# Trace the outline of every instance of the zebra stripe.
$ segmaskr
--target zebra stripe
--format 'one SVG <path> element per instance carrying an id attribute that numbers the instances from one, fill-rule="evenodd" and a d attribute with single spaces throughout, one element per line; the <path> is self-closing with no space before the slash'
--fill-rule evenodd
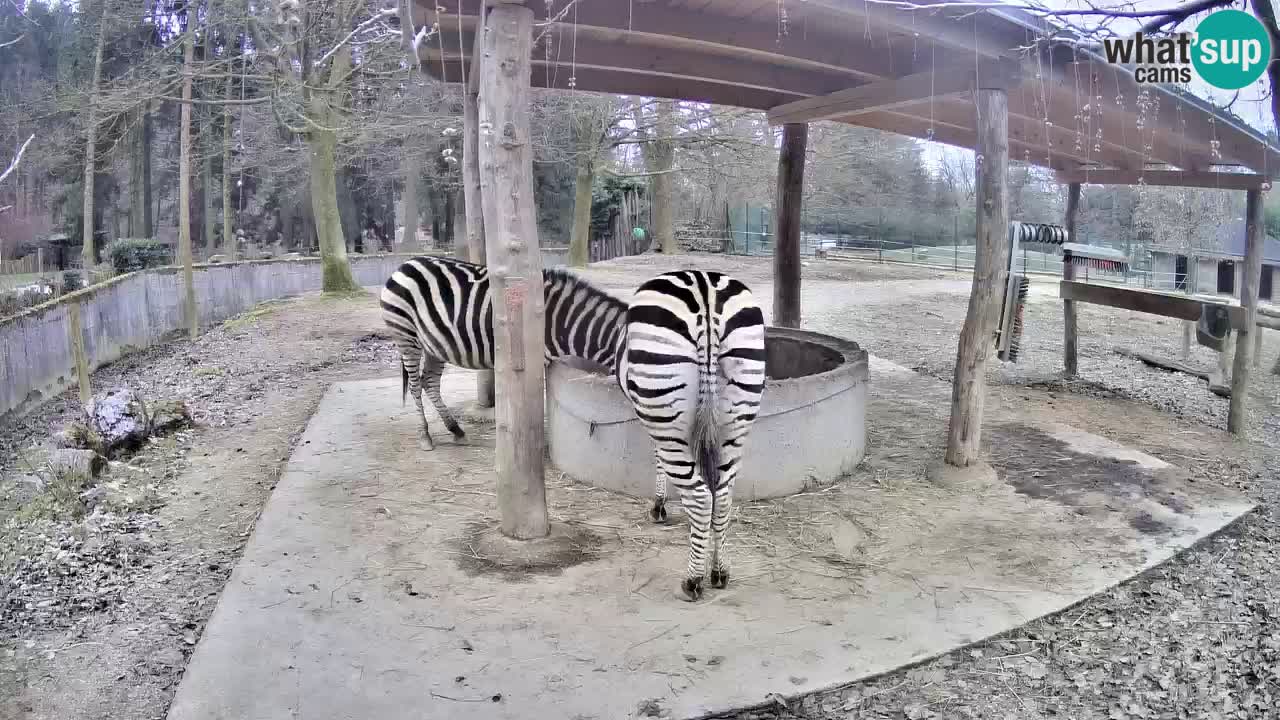
<path id="1" fill-rule="evenodd" d="M 460 440 L 466 435 L 440 396 L 439 385 L 445 364 L 479 370 L 494 368 L 493 308 L 487 267 L 447 257 L 419 256 L 406 261 L 387 280 L 379 298 L 384 320 L 400 350 L 402 370 L 402 391 L 412 394 L 423 424 L 422 431 L 428 448 L 432 447 L 422 396 L 423 390 L 449 431 Z M 550 269 L 543 271 L 546 321 L 546 358 L 575 355 L 612 368 L 625 318 L 627 304 L 564 270 Z"/>
<path id="2" fill-rule="evenodd" d="M 667 478 L 678 488 L 690 524 L 690 545 L 687 574 L 680 587 L 690 600 L 699 599 L 710 555 L 711 586 L 725 587 L 730 573 L 723 545 L 731 514 L 733 489 L 748 435 L 758 412 L 764 387 L 766 365 L 763 315 L 749 290 L 742 282 L 718 272 L 686 270 L 664 273 L 639 286 L 627 311 L 624 345 L 617 357 L 617 379 L 654 443 L 656 471 L 655 500 L 650 516 L 656 521 L 664 521 Z"/>

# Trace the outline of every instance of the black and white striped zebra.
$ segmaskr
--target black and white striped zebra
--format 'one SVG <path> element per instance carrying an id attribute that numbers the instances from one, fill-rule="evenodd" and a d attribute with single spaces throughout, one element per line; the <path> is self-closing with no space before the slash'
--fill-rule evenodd
<path id="1" fill-rule="evenodd" d="M 688 572 L 680 587 L 689 600 L 698 600 L 709 567 L 712 587 L 725 587 L 730 574 L 722 543 L 730 520 L 732 493 L 748 435 L 758 411 L 765 382 L 764 326 L 762 313 L 746 285 L 719 272 L 673 271 L 654 277 L 637 288 L 630 305 L 566 271 L 544 270 L 546 359 L 567 355 L 584 358 L 611 369 L 655 447 L 655 498 L 649 517 L 664 523 L 667 480 L 677 487 L 691 527 Z M 487 268 L 450 258 L 418 257 L 405 262 L 388 280 L 381 294 L 383 317 L 401 351 L 403 387 L 413 394 L 423 424 L 422 432 L 431 446 L 422 393 L 423 388 L 447 427 L 459 439 L 466 436 L 439 395 L 439 382 L 445 363 L 473 369 L 493 368 L 493 321 Z"/>
<path id="2" fill-rule="evenodd" d="M 422 395 L 424 391 L 449 431 L 460 441 L 466 434 L 440 396 L 440 380 L 446 364 L 472 369 L 494 368 L 494 333 L 489 276 L 485 266 L 445 257 L 421 256 L 406 261 L 388 278 L 380 295 L 383 318 L 400 350 L 402 370 L 402 392 L 411 392 L 422 420 L 422 432 L 428 449 L 433 448 Z M 612 368 L 622 330 L 627 304 L 564 270 L 548 269 L 543 272 L 546 327 L 546 359 L 574 355 Z"/>
<path id="3" fill-rule="evenodd" d="M 617 379 L 655 445 L 656 489 L 651 518 L 659 523 L 666 519 L 665 500 L 667 477 L 679 490 L 690 528 L 688 571 L 680 587 L 688 600 L 698 600 L 709 565 L 711 587 L 726 587 L 730 569 L 722 548 L 731 515 L 733 490 L 748 436 L 759 410 L 766 376 L 763 314 L 746 285 L 720 272 L 685 270 L 664 273 L 640 285 L 627 309 L 622 351 L 617 357 Z"/>

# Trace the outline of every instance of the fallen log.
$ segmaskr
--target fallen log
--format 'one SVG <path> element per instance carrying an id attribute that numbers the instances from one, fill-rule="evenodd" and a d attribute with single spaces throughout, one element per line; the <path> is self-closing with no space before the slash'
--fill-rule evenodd
<path id="1" fill-rule="evenodd" d="M 1209 372 L 1197 368 L 1175 360 L 1166 359 L 1140 352 L 1123 348 L 1114 348 L 1113 351 L 1119 355 L 1136 359 L 1148 365 L 1170 371 L 1179 372 L 1197 377 L 1201 379 L 1208 380 L 1210 376 Z"/>
<path id="2" fill-rule="evenodd" d="M 1217 369 L 1206 371 L 1181 362 L 1123 348 L 1113 348 L 1113 352 L 1122 356 L 1132 358 L 1151 366 L 1166 370 L 1190 375 L 1207 381 L 1209 390 L 1214 394 L 1226 398 L 1230 397 L 1230 381 L 1225 381 L 1221 371 Z"/>

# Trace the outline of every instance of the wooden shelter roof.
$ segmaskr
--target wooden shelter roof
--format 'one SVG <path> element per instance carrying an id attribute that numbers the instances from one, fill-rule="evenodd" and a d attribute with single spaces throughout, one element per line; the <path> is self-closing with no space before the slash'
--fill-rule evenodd
<path id="1" fill-rule="evenodd" d="M 1098 182 L 1135 182 L 1139 170 L 1158 167 L 1191 171 L 1239 169 L 1274 177 L 1280 170 L 1280 150 L 1241 120 L 1188 93 L 1136 83 L 1130 70 L 1108 64 L 1102 56 L 1079 47 L 1069 32 L 1019 10 L 946 6 L 941 0 L 912 0 L 915 6 L 940 5 L 920 11 L 868 0 L 536 0 L 527 3 L 535 12 L 532 82 L 534 86 L 698 101 L 767 111 L 772 123 L 828 119 L 968 148 L 975 147 L 975 117 L 970 91 L 975 85 L 1009 87 L 1009 158 L 1059 170 L 1065 179 L 1090 181 L 1084 170 L 1105 169 Z M 465 70 L 482 0 L 410 0 L 414 29 L 440 27 L 417 44 L 417 56 L 430 76 L 457 83 Z"/>

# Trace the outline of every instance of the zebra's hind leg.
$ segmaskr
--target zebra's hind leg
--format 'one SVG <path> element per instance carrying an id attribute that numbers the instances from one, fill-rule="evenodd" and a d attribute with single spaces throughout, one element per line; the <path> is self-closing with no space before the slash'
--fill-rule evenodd
<path id="1" fill-rule="evenodd" d="M 729 565 L 724 550 L 724 542 L 732 510 L 733 481 L 731 477 L 728 482 L 723 483 L 715 493 L 715 500 L 711 523 L 711 529 L 713 537 L 713 559 L 710 574 L 710 583 L 713 588 L 725 588 L 729 580 Z"/>
<path id="2" fill-rule="evenodd" d="M 649 517 L 654 523 L 661 524 L 666 523 L 668 516 L 665 508 L 667 487 L 667 477 L 663 469 L 662 460 L 659 448 L 655 445 L 655 488 L 654 503 L 649 512 Z"/>
<path id="3" fill-rule="evenodd" d="M 428 397 L 447 428 L 453 435 L 455 439 L 460 441 L 465 439 L 465 433 L 444 402 L 440 392 L 440 383 L 444 368 L 444 362 L 427 354 L 424 360 L 424 387 Z"/>
<path id="4" fill-rule="evenodd" d="M 421 365 L 423 356 L 420 348 L 415 345 L 402 345 L 400 348 L 402 367 L 407 380 L 407 388 L 409 393 L 414 399 L 421 422 L 421 443 L 424 450 L 430 451 L 434 450 L 434 444 L 431 438 L 422 397 L 422 384 Z"/>
<path id="5" fill-rule="evenodd" d="M 707 567 L 707 555 L 710 548 L 712 517 L 712 495 L 698 473 L 694 470 L 692 479 L 694 483 L 691 487 L 681 487 L 681 499 L 689 524 L 690 547 L 687 574 L 680 587 L 687 601 L 696 601 L 701 598 Z"/>

